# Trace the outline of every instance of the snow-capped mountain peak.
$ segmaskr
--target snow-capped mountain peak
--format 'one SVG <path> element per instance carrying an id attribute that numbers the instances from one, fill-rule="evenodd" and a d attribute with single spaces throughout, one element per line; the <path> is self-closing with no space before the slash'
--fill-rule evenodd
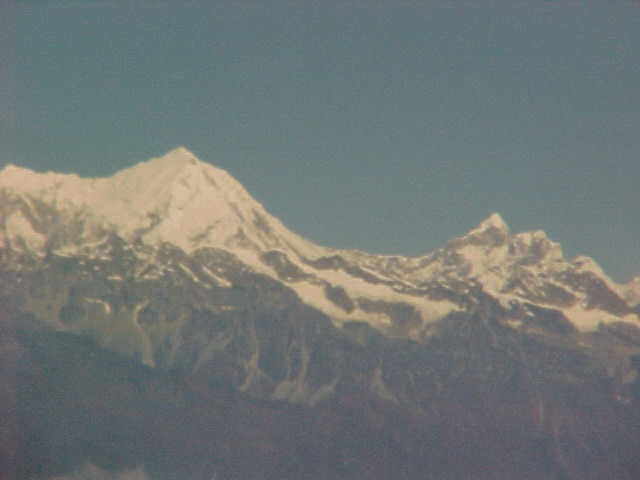
<path id="1" fill-rule="evenodd" d="M 22 198 L 23 205 L 13 214 L 25 215 L 30 218 L 37 216 L 31 210 L 35 202 L 41 202 L 71 217 L 85 218 L 85 232 L 99 226 L 101 230 L 112 231 L 126 239 L 139 239 L 152 244 L 169 242 L 189 252 L 203 246 L 212 246 L 245 249 L 259 252 L 275 248 L 290 251 L 312 253 L 320 248 L 291 232 L 272 216 L 226 171 L 200 160 L 186 148 L 179 147 L 162 156 L 138 164 L 105 178 L 82 178 L 72 174 L 40 173 L 13 166 L 6 167 L 0 174 L 0 189 L 13 198 Z M 21 219 L 21 232 L 9 232 L 5 221 L 5 236 L 23 235 L 26 230 Z M 73 243 L 82 244 L 83 238 L 76 235 Z M 44 245 L 39 241 L 28 245 Z M 95 242 L 93 237 L 84 240 Z"/>
<path id="2" fill-rule="evenodd" d="M 486 248 L 492 248 L 504 244 L 510 234 L 510 229 L 499 213 L 493 213 L 479 224 L 464 235 L 453 239 L 449 242 L 447 248 L 459 250 L 467 246 Z"/>
<path id="3" fill-rule="evenodd" d="M 467 235 L 479 234 L 487 231 L 493 229 L 497 230 L 501 232 L 508 233 L 510 229 L 508 225 L 500 214 L 496 212 L 494 212 L 486 218 L 475 228 L 470 231 Z"/>

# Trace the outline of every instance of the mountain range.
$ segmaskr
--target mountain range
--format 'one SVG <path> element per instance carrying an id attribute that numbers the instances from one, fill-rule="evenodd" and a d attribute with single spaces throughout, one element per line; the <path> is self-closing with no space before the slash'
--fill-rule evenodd
<path id="1" fill-rule="evenodd" d="M 260 204 L 229 173 L 197 158 L 184 146 L 105 178 L 81 178 L 73 174 L 39 173 L 10 164 L 0 172 L 0 299 L 3 310 L 0 350 L 4 363 L 1 402 L 13 414 L 0 433 L 4 471 L 18 478 L 77 479 L 197 478 L 350 479 L 362 478 L 437 479 L 635 479 L 640 475 L 640 407 L 640 276 L 625 285 L 614 282 L 591 257 L 564 258 L 561 246 L 540 230 L 514 233 L 497 212 L 435 251 L 414 257 L 321 247 L 291 231 Z"/>

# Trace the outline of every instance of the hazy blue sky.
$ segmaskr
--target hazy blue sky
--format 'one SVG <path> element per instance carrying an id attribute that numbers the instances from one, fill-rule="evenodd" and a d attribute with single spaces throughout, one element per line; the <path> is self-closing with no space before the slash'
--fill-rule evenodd
<path id="1" fill-rule="evenodd" d="M 467 231 L 493 211 L 499 211 L 514 230 L 543 229 L 571 255 L 582 253 L 593 256 L 615 278 L 623 280 L 640 271 L 640 5 L 632 0 L 265 1 L 21 1 L 14 5 L 15 29 L 5 0 L 2 27 L 4 65 L 13 65 L 13 75 L 1 69 L 4 127 L 0 153 L 0 168 L 8 161 L 39 170 L 73 171 L 85 175 L 104 175 L 183 144 L 203 159 L 230 171 L 261 202 L 292 229 L 322 244 L 385 253 L 422 254 Z"/>

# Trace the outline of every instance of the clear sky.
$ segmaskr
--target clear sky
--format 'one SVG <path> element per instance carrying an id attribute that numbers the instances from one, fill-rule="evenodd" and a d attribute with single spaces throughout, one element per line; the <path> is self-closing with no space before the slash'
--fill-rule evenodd
<path id="1" fill-rule="evenodd" d="M 3 0 L 0 27 L 2 134 L 0 146 L 0 167 L 9 162 L 40 170 L 74 171 L 82 175 L 105 175 L 181 145 L 234 175 L 267 209 L 294 230 L 323 245 L 386 253 L 421 254 L 472 228 L 491 212 L 499 211 L 515 231 L 544 229 L 567 253 L 592 255 L 617 281 L 640 272 L 640 3 L 632 0 L 539 0 L 195 1 L 185 0 L 17 1 Z"/>

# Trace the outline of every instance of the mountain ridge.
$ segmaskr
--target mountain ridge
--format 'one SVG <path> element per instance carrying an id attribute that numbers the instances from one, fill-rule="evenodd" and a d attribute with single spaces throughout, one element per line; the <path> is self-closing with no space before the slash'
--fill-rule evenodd
<path id="1" fill-rule="evenodd" d="M 0 477 L 4 456 L 18 463 L 18 479 L 63 480 L 137 477 L 158 480 L 226 478 L 263 480 L 388 479 L 461 478 L 551 480 L 598 480 L 612 474 L 621 480 L 637 479 L 640 409 L 640 313 L 631 290 L 614 283 L 591 257 L 565 258 L 560 246 L 541 231 L 513 232 L 499 214 L 492 214 L 474 228 L 424 256 L 380 255 L 320 247 L 288 230 L 228 174 L 179 149 L 104 179 L 82 179 L 76 175 L 38 174 L 15 166 L 0 173 L 0 355 L 10 380 L 0 392 L 0 402 L 19 411 L 3 434 L 18 446 L 0 453 Z"/>
<path id="2" fill-rule="evenodd" d="M 416 310 L 423 327 L 465 306 L 437 293 L 436 284 L 454 290 L 480 286 L 508 308 L 513 303 L 531 301 L 546 308 L 560 309 L 580 329 L 596 329 L 599 322 L 637 321 L 631 303 L 637 299 L 633 284 L 622 285 L 614 283 L 592 258 L 584 256 L 565 261 L 560 245 L 550 240 L 542 230 L 513 233 L 500 214 L 494 212 L 465 234 L 451 240 L 443 247 L 422 256 L 377 255 L 359 251 L 335 249 L 319 246 L 289 230 L 248 193 L 244 187 L 227 172 L 200 160 L 185 147 L 178 147 L 164 155 L 122 170 L 109 177 L 84 179 L 73 174 L 37 173 L 11 165 L 0 172 L 0 189 L 8 199 L 1 218 L 0 243 L 13 248 L 37 251 L 52 250 L 68 255 L 104 240 L 111 232 L 130 242 L 141 241 L 146 244 L 158 246 L 166 242 L 191 253 L 205 247 L 227 249 L 252 269 L 284 283 L 305 301 L 338 321 L 363 319 L 383 329 L 390 325 L 387 314 L 373 313 L 357 299 L 367 297 L 386 302 L 401 302 Z M 593 292 L 579 284 L 592 277 L 602 284 L 608 300 L 594 310 Z M 326 295 L 326 291 L 338 288 L 355 307 L 345 308 Z"/>

